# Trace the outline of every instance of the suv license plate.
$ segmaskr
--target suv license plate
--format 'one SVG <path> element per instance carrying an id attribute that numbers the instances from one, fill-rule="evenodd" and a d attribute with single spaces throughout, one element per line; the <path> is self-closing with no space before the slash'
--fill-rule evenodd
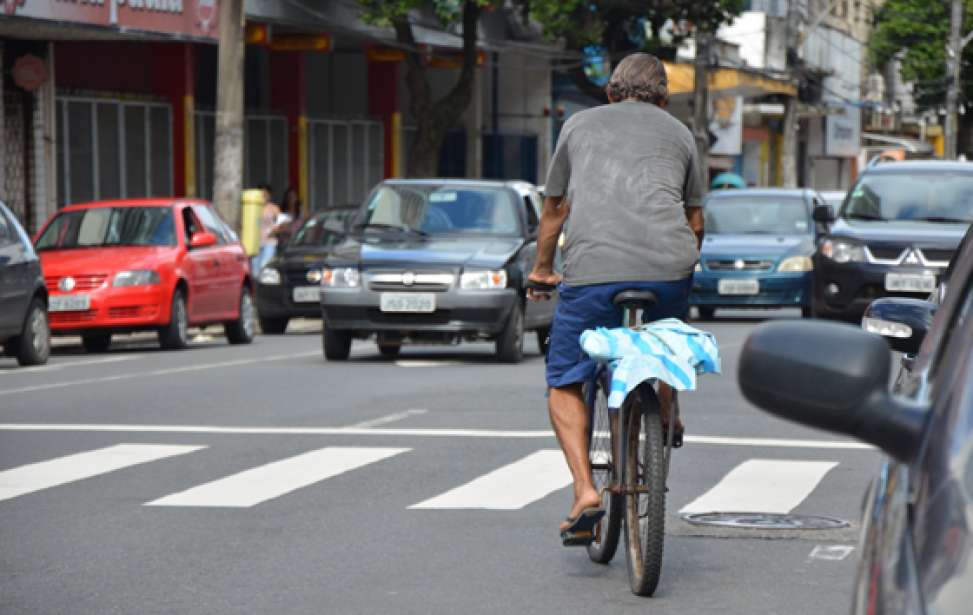
<path id="1" fill-rule="evenodd" d="M 318 302 L 320 298 L 320 286 L 301 286 L 299 287 L 295 287 L 292 292 L 293 301 L 296 303 L 303 303 Z"/>
<path id="2" fill-rule="evenodd" d="M 435 295 L 431 293 L 382 293 L 380 296 L 380 308 L 382 312 L 405 313 L 431 313 L 435 311 L 436 307 Z"/>
<path id="3" fill-rule="evenodd" d="M 51 295 L 49 299 L 49 312 L 80 311 L 85 311 L 90 309 L 90 297 L 86 294 L 74 294 L 70 295 Z"/>
<path id="4" fill-rule="evenodd" d="M 935 275 L 923 274 L 910 274 L 888 273 L 885 278 L 885 287 L 887 291 L 894 292 L 923 292 L 921 293 L 933 292 L 937 286 L 937 280 Z"/>
<path id="5" fill-rule="evenodd" d="M 755 279 L 720 279 L 718 283 L 718 293 L 721 295 L 754 295 L 759 294 L 759 281 Z"/>

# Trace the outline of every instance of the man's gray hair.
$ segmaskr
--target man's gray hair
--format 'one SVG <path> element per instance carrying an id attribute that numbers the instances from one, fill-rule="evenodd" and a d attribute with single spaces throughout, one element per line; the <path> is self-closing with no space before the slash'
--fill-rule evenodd
<path id="1" fill-rule="evenodd" d="M 611 99 L 618 101 L 633 99 L 658 105 L 664 104 L 668 98 L 668 83 L 664 65 L 658 58 L 650 54 L 640 52 L 631 54 L 626 57 L 616 66 L 606 87 L 606 92 Z"/>

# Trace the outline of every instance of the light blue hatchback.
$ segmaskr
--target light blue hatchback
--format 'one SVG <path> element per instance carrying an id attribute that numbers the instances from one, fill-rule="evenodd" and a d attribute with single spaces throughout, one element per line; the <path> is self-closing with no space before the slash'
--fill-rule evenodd
<path id="1" fill-rule="evenodd" d="M 712 318 L 717 308 L 764 308 L 799 307 L 806 318 L 811 314 L 812 257 L 815 247 L 815 224 L 811 216 L 814 205 L 824 201 L 817 192 L 807 189 L 730 189 L 711 192 L 704 201 L 705 233 L 700 262 L 694 273 L 690 304 L 696 306 L 701 318 Z"/>

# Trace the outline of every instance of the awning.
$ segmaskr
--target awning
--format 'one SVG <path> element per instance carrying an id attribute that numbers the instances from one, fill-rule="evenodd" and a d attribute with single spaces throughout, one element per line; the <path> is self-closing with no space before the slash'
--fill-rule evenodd
<path id="1" fill-rule="evenodd" d="M 872 141 L 878 144 L 885 144 L 903 148 L 906 152 L 916 154 L 932 154 L 934 151 L 933 146 L 928 142 L 908 137 L 865 132 L 861 134 L 865 141 Z"/>
<path id="2" fill-rule="evenodd" d="M 708 75 L 709 93 L 722 95 L 741 96 L 751 98 L 772 94 L 780 94 L 793 97 L 797 95 L 797 87 L 788 80 L 773 78 L 760 73 L 737 68 L 721 67 L 709 70 Z M 668 78 L 670 98 L 681 96 L 692 95 L 694 89 L 695 71 L 693 64 L 664 62 Z"/>

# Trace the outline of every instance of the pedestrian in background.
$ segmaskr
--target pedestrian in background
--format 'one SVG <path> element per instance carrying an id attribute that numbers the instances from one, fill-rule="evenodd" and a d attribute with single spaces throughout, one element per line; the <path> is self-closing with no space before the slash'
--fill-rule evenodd
<path id="1" fill-rule="evenodd" d="M 278 251 L 286 245 L 292 236 L 304 221 L 302 209 L 302 203 L 296 190 L 293 186 L 289 186 L 284 192 L 280 202 L 281 216 L 288 216 L 290 220 L 282 220 L 277 226 L 274 232 L 277 239 Z"/>
<path id="2" fill-rule="evenodd" d="M 265 201 L 259 221 L 260 239 L 260 248 L 254 264 L 254 270 L 259 272 L 275 254 L 277 246 L 277 238 L 275 234 L 275 229 L 280 224 L 281 208 L 273 201 L 270 185 L 263 184 L 259 187 L 264 192 Z"/>

